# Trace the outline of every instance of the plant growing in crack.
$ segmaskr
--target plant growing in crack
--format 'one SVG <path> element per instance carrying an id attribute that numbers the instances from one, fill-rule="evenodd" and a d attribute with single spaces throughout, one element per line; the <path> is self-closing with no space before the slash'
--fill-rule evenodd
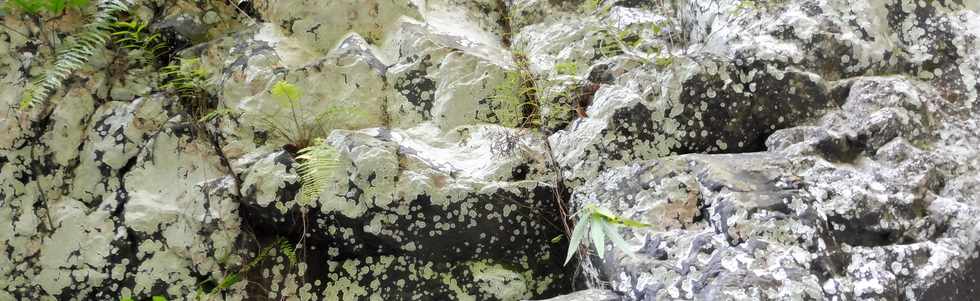
<path id="1" fill-rule="evenodd" d="M 209 91 L 213 85 L 209 79 L 210 74 L 201 64 L 199 59 L 187 59 L 181 58 L 177 62 L 161 68 L 161 75 L 164 79 L 164 83 L 161 87 L 175 93 L 179 98 L 181 104 L 188 113 L 197 120 L 199 120 L 208 114 L 213 108 L 212 101 L 212 97 Z"/>
<path id="2" fill-rule="evenodd" d="M 633 256 L 631 248 L 619 233 L 617 228 L 624 227 L 636 229 L 650 227 L 651 225 L 634 220 L 624 218 L 613 214 L 608 211 L 593 204 L 588 204 L 576 214 L 579 219 L 575 226 L 570 239 L 569 248 L 566 255 L 565 264 L 567 264 L 578 250 L 582 247 L 583 239 L 588 236 L 592 246 L 600 258 L 604 258 L 605 252 L 605 241 L 607 237 L 614 247 L 628 255 Z"/>
<path id="3" fill-rule="evenodd" d="M 165 40 L 161 34 L 152 32 L 148 29 L 148 23 L 135 17 L 129 21 L 117 21 L 112 24 L 110 35 L 114 44 L 124 49 L 136 52 L 142 62 L 151 64 L 155 64 L 160 57 L 164 55 L 170 46 Z"/>
<path id="4" fill-rule="evenodd" d="M 495 102 L 496 106 L 494 113 L 497 117 L 500 124 L 507 127 L 522 128 L 532 128 L 540 124 L 540 109 L 537 96 L 538 91 L 533 76 L 528 68 L 526 56 L 520 52 L 515 52 L 514 57 L 516 69 L 505 71 L 503 81 L 494 87 L 494 94 L 492 98 Z"/>
<path id="5" fill-rule="evenodd" d="M 295 248 L 286 238 L 279 237 L 271 243 L 262 247 L 254 258 L 250 259 L 234 272 L 229 272 L 219 279 L 212 278 L 197 284 L 197 288 L 194 300 L 210 300 L 220 293 L 230 288 L 234 285 L 244 280 L 246 274 L 271 257 L 274 250 L 285 256 L 288 260 L 289 267 L 295 266 L 298 261 Z"/>
<path id="6" fill-rule="evenodd" d="M 297 171 L 300 177 L 301 188 L 298 194 L 300 204 L 308 204 L 318 197 L 326 185 L 330 176 L 340 165 L 340 156 L 336 149 L 323 139 L 327 132 L 329 123 L 340 114 L 358 115 L 360 111 L 352 108 L 338 107 L 333 107 L 313 117 L 312 123 L 304 123 L 310 116 L 306 113 L 298 110 L 299 102 L 303 94 L 299 87 L 284 80 L 279 80 L 268 90 L 281 107 L 288 108 L 290 124 L 282 124 L 275 121 L 271 115 L 262 117 L 266 124 L 273 132 L 290 142 L 286 150 L 295 153 L 298 164 Z"/>
<path id="7" fill-rule="evenodd" d="M 300 204 L 308 204 L 317 198 L 325 187 L 329 180 L 329 176 L 340 166 L 339 154 L 335 148 L 328 144 L 322 139 L 316 139 L 316 143 L 300 150 L 297 158 L 299 162 L 297 170 L 299 174 L 301 186 L 299 194 L 299 198 Z"/>
<path id="8" fill-rule="evenodd" d="M 280 110 L 261 116 L 261 122 L 275 135 L 289 142 L 286 148 L 295 155 L 299 150 L 313 145 L 317 138 L 325 137 L 333 127 L 335 121 L 341 118 L 356 119 L 365 113 L 356 107 L 330 105 L 321 113 L 313 114 L 306 110 L 300 110 L 300 104 L 303 94 L 299 87 L 285 80 L 278 80 L 268 91 L 277 103 L 279 108 L 287 110 L 288 117 L 286 122 L 281 122 L 277 120 Z"/>

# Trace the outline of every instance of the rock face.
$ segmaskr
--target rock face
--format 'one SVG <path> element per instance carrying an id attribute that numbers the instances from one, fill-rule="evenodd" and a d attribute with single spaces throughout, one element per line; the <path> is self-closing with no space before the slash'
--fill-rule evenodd
<path id="1" fill-rule="evenodd" d="M 716 20 L 714 25 L 701 24 L 714 8 L 694 1 L 687 2 L 692 27 L 713 26 L 709 35 L 689 35 L 685 50 L 709 58 L 698 61 L 675 60 L 667 76 L 680 77 L 679 81 L 658 81 L 653 72 L 628 70 L 596 94 L 589 117 L 552 136 L 559 162 L 572 176 L 565 179 L 573 188 L 572 209 L 592 204 L 653 225 L 650 229 L 623 229 L 633 250 L 610 249 L 611 254 L 585 262 L 603 286 L 629 300 L 691 299 L 699 300 L 750 299 L 970 300 L 975 296 L 977 249 L 977 124 L 978 16 L 975 4 L 880 1 L 852 5 L 834 2 L 800 1 L 756 8 L 734 21 Z M 659 85 L 662 93 L 641 90 Z"/>
<path id="2" fill-rule="evenodd" d="M 0 15 L 0 67 L 7 71 L 0 80 L 0 194 L 0 300 L 145 300 L 157 295 L 176 300 L 596 300 L 973 300 L 980 271 L 980 97 L 980 5 L 972 1 L 733 1 L 518 1 L 191 1 L 136 2 L 129 15 L 149 22 L 148 30 L 164 36 L 170 50 L 155 62 L 115 41 L 99 52 L 43 105 L 25 110 L 17 107 L 29 81 L 51 65 L 56 45 L 68 41 L 92 11 L 69 11 L 61 17 L 33 16 L 15 9 Z M 618 227 L 629 248 L 608 247 L 602 259 L 587 242 L 582 260 L 562 265 L 568 247 L 566 215 L 589 206 L 652 225 L 646 228 Z M 322 142 L 337 150 L 339 167 L 331 171 L 326 187 L 314 200 L 299 199 L 298 147 Z M 211 113 L 206 119 L 184 97 L 165 87 L 161 66 L 189 58 L 206 78 L 199 88 Z M 514 84 L 515 73 L 522 76 L 520 98 L 533 102 L 521 113 L 540 122 L 529 128 L 504 128 L 502 87 Z M 281 80 L 293 84 L 302 93 L 287 101 L 269 91 Z"/>

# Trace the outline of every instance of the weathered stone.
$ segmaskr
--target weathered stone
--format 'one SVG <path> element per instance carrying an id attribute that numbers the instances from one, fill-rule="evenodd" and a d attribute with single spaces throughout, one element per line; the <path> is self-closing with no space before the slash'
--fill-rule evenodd
<path id="1" fill-rule="evenodd" d="M 980 71 L 980 5 L 974 1 L 824 1 L 479 0 L 287 1 L 140 1 L 123 18 L 140 17 L 172 47 L 155 62 L 116 43 L 98 51 L 45 102 L 28 111 L 17 108 L 27 84 L 53 65 L 55 46 L 67 44 L 91 13 L 89 8 L 35 16 L 13 9 L 0 14 L 0 81 L 0 157 L 0 300 L 99 300 L 169 298 L 328 300 L 513 300 L 554 297 L 588 285 L 591 289 L 553 300 L 766 300 L 770 299 L 889 300 L 969 300 L 975 297 L 980 205 L 978 98 Z M 587 257 L 564 268 L 567 239 L 562 217 L 591 204 L 652 226 L 643 228 L 617 227 L 630 247 L 606 249 L 606 258 L 597 258 L 586 242 Z M 193 112 L 159 75 L 159 64 L 171 63 L 171 52 L 198 60 L 207 76 L 208 112 Z M 316 200 L 299 202 L 298 149 L 321 141 L 339 150 L 341 164 Z M 533 80 L 520 88 L 533 93 L 542 127 L 533 129 L 501 128 L 499 87 L 515 72 Z M 281 79 L 297 86 L 303 96 L 292 101 L 273 96 L 269 89 Z"/>
<path id="2" fill-rule="evenodd" d="M 565 295 L 560 296 L 540 301 L 616 301 L 620 300 L 619 296 L 612 292 L 603 290 L 593 289 L 588 289 Z"/>

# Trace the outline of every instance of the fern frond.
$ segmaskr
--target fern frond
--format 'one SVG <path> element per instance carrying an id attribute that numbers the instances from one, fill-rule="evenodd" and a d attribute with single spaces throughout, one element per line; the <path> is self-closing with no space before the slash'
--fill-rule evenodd
<path id="1" fill-rule="evenodd" d="M 300 176 L 301 187 L 299 192 L 300 202 L 305 204 L 314 200 L 319 196 L 333 171 L 340 166 L 339 161 L 339 154 L 336 149 L 330 145 L 325 143 L 322 139 L 317 139 L 313 145 L 300 150 L 297 158 L 299 162 L 297 170 Z"/>
<path id="2" fill-rule="evenodd" d="M 285 240 L 281 240 L 279 247 L 280 251 L 287 257 L 291 266 L 297 264 L 297 258 L 295 248 L 289 241 Z"/>
<path id="3" fill-rule="evenodd" d="M 29 109 L 45 101 L 53 93 L 62 87 L 64 80 L 68 78 L 71 73 L 82 67 L 87 60 L 97 52 L 98 48 L 104 47 L 105 43 L 109 38 L 108 28 L 116 20 L 119 13 L 129 10 L 135 0 L 103 0 L 98 4 L 97 11 L 91 22 L 84 25 L 74 39 L 70 40 L 62 50 L 58 52 L 54 68 L 46 70 L 44 74 L 28 88 L 29 94 L 25 95 L 20 104 L 21 109 Z"/>

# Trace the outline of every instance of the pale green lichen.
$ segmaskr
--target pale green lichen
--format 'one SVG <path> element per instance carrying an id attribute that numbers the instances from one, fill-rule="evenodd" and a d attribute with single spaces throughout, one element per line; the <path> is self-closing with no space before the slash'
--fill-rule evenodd
<path id="1" fill-rule="evenodd" d="M 468 267 L 476 286 L 484 296 L 492 296 L 500 300 L 516 300 L 529 298 L 533 295 L 529 284 L 531 280 L 526 278 L 522 274 L 506 268 L 498 264 L 494 264 L 487 260 L 469 263 Z"/>

